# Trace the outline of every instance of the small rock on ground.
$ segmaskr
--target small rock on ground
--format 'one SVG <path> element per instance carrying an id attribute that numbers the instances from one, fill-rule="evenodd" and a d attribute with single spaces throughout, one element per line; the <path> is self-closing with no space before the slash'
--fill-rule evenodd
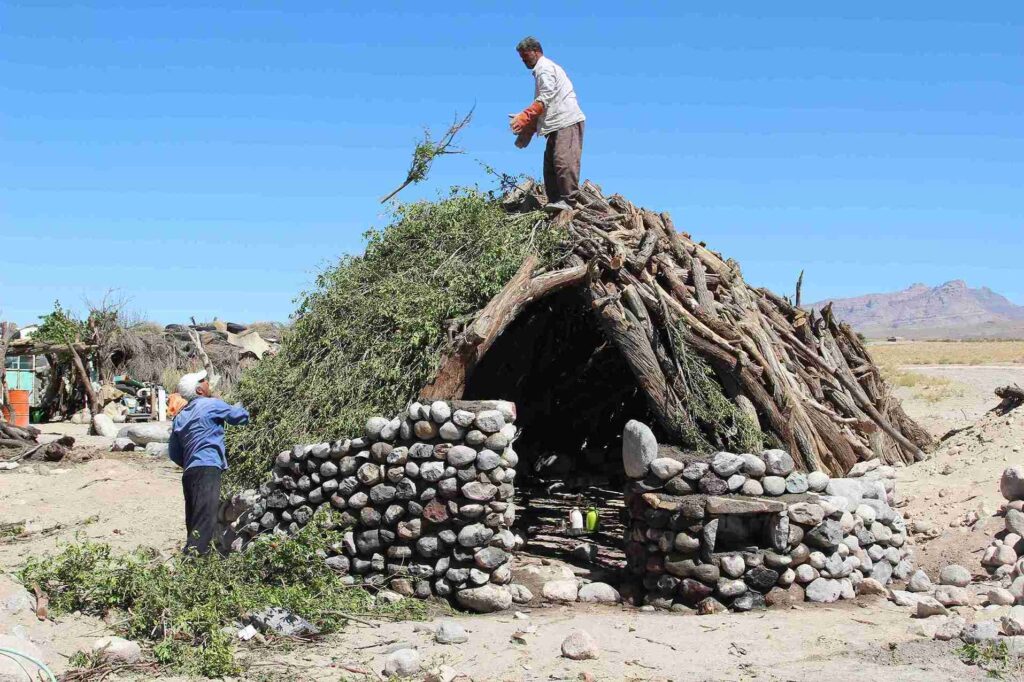
<path id="1" fill-rule="evenodd" d="M 108 636 L 96 640 L 91 648 L 94 653 L 102 653 L 102 657 L 109 662 L 131 664 L 137 662 L 141 657 L 142 653 L 140 645 L 133 641 L 114 636 Z"/>
<path id="2" fill-rule="evenodd" d="M 434 633 L 434 638 L 437 643 L 444 644 L 456 644 L 468 641 L 468 637 L 463 627 L 459 624 L 453 621 L 442 621 Z"/>
<path id="3" fill-rule="evenodd" d="M 939 583 L 943 585 L 950 585 L 958 587 L 965 587 L 971 582 L 971 574 L 965 567 L 955 564 L 950 564 L 941 569 L 939 576 Z"/>
<path id="4" fill-rule="evenodd" d="M 406 677 L 417 674 L 421 668 L 420 657 L 418 652 L 414 649 L 400 649 L 389 654 L 385 662 L 384 673 L 388 676 Z"/>
<path id="5" fill-rule="evenodd" d="M 563 640 L 561 647 L 562 655 L 567 658 L 574 660 L 598 659 L 600 655 L 600 649 L 597 643 L 591 635 L 585 631 L 581 630 L 575 630 Z"/>

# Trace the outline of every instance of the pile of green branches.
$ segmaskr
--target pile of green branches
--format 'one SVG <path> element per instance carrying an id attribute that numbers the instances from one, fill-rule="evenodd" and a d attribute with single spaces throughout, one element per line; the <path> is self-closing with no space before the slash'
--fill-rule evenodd
<path id="1" fill-rule="evenodd" d="M 687 414 L 682 428 L 683 440 L 681 444 L 697 451 L 709 453 L 724 450 L 731 452 L 760 452 L 766 445 L 777 446 L 779 441 L 770 435 L 763 433 L 758 423 L 749 418 L 734 402 L 729 399 L 710 364 L 695 351 L 687 347 L 680 332 L 676 331 L 670 335 L 676 347 L 676 356 L 681 359 L 680 377 L 685 390 Z"/>
<path id="2" fill-rule="evenodd" d="M 91 542 L 69 545 L 54 557 L 30 558 L 18 577 L 30 590 L 36 585 L 50 596 L 50 611 L 57 615 L 78 611 L 101 617 L 111 615 L 121 634 L 150 646 L 157 662 L 175 671 L 214 678 L 239 673 L 234 628 L 249 614 L 271 606 L 279 606 L 310 621 L 325 634 L 340 629 L 347 621 L 345 616 L 416 618 L 426 615 L 426 603 L 412 598 L 389 604 L 360 588 L 348 586 L 326 566 L 323 557 L 332 545 L 342 541 L 343 530 L 336 527 L 330 512 L 323 510 L 296 536 L 284 538 L 264 536 L 254 541 L 246 552 L 223 557 L 161 559 L 146 549 L 118 555 L 107 545 Z"/>
<path id="3" fill-rule="evenodd" d="M 544 264 L 553 264 L 560 256 L 561 236 L 534 213 L 508 214 L 493 194 L 473 189 L 453 189 L 450 195 L 436 202 L 423 201 L 396 206 L 390 227 L 367 232 L 368 247 L 362 256 L 347 256 L 318 276 L 314 290 L 301 296 L 293 325 L 278 355 L 266 359 L 245 374 L 230 399 L 241 401 L 253 416 L 248 426 L 229 431 L 228 440 L 231 464 L 225 483 L 230 491 L 255 485 L 266 475 L 275 454 L 297 442 L 321 442 L 360 434 L 368 416 L 398 413 L 433 374 L 447 342 L 459 323 L 481 309 L 511 278 L 529 254 L 538 254 Z"/>

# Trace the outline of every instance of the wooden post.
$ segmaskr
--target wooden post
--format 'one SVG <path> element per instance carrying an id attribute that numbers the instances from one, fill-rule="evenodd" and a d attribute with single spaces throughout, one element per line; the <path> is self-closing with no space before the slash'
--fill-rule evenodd
<path id="1" fill-rule="evenodd" d="M 100 410 L 97 398 L 91 384 L 88 374 L 81 358 L 75 348 L 73 342 L 67 341 L 66 346 L 72 357 L 72 360 L 80 381 L 86 394 L 89 408 L 92 416 L 98 414 Z"/>
<path id="2" fill-rule="evenodd" d="M 9 322 L 0 322 L 0 358 L 4 358 L 4 365 L 0 367 L 0 407 L 9 410 L 10 406 L 8 388 L 6 378 L 6 366 L 5 359 L 9 341 L 14 333 L 14 324 Z M 0 422 L 6 421 L 3 415 L 3 409 L 0 409 Z"/>

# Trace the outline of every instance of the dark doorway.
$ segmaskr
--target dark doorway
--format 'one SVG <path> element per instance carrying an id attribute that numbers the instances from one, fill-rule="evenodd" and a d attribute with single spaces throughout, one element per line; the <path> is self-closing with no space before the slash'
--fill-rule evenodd
<path id="1" fill-rule="evenodd" d="M 518 505 L 522 508 L 516 528 L 527 540 L 527 551 L 585 564 L 579 544 L 593 543 L 598 557 L 588 563 L 616 569 L 622 564 L 622 490 L 625 482 L 621 457 L 621 435 L 626 421 L 636 419 L 653 424 L 645 398 L 617 348 L 606 341 L 582 291 L 570 288 L 534 303 L 521 314 L 498 339 L 472 373 L 465 392 L 466 399 L 504 399 L 517 403 L 520 436 L 513 446 L 520 457 L 516 480 Z M 577 505 L 585 515 L 589 505 L 597 508 L 602 522 L 599 532 L 578 537 L 569 534 L 567 527 L 569 511 Z"/>

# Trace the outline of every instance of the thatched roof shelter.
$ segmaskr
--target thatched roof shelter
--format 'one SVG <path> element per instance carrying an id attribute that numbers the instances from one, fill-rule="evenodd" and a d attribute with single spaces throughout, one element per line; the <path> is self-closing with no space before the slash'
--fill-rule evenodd
<path id="1" fill-rule="evenodd" d="M 605 197 L 596 185 L 585 183 L 572 209 L 550 217 L 540 213 L 543 189 L 529 181 L 499 200 L 472 190 L 443 200 L 399 206 L 393 225 L 371 235 L 365 255 L 346 258 L 320 276 L 315 290 L 304 297 L 280 354 L 243 376 L 237 395 L 253 412 L 252 424 L 232 435 L 232 445 L 244 461 L 231 473 L 233 486 L 250 485 L 267 471 L 275 452 L 296 442 L 316 442 L 356 435 L 369 415 L 396 413 L 414 399 L 500 399 L 516 401 L 522 434 L 518 447 L 528 463 L 552 451 L 586 459 L 592 451 L 617 447 L 625 421 L 634 418 L 656 425 L 660 441 L 696 450 L 742 452 L 775 445 L 790 451 L 800 468 L 843 475 L 856 461 L 878 457 L 888 463 L 916 461 L 931 444 L 930 436 L 903 412 L 857 335 L 828 311 L 806 312 L 774 293 L 745 284 L 739 266 L 675 229 L 669 216 L 636 207 L 619 195 Z"/>
<path id="2" fill-rule="evenodd" d="M 612 422 L 618 428 L 630 410 L 649 412 L 669 442 L 704 449 L 752 448 L 751 435 L 759 431 L 789 451 L 803 468 L 842 476 L 857 460 L 879 458 L 888 463 L 916 461 L 931 442 L 927 433 L 907 416 L 889 390 L 863 344 L 848 326 L 838 323 L 827 308 L 820 314 L 807 312 L 768 290 L 746 285 L 738 265 L 674 229 L 670 216 L 637 208 L 620 196 L 604 197 L 598 187 L 588 182 L 579 193 L 574 210 L 559 213 L 551 222 L 567 230 L 573 256 L 559 269 L 539 268 L 536 257 L 527 258 L 507 286 L 467 323 L 420 397 L 450 399 L 487 397 L 514 400 L 520 405 L 524 430 L 530 429 L 530 412 L 546 412 L 545 421 L 555 421 L 550 433 L 563 433 L 574 418 L 580 439 Z M 530 184 L 505 200 L 508 210 L 529 210 L 540 203 Z M 643 406 L 623 400 L 632 385 L 643 398 Z M 565 392 L 565 367 L 572 367 L 571 390 Z"/>

